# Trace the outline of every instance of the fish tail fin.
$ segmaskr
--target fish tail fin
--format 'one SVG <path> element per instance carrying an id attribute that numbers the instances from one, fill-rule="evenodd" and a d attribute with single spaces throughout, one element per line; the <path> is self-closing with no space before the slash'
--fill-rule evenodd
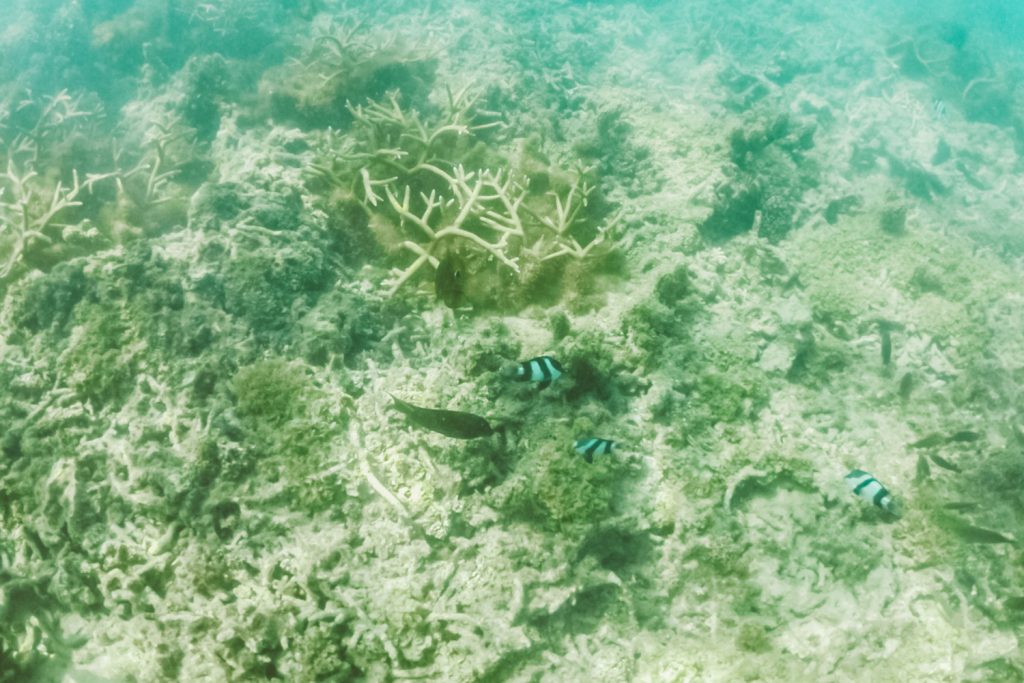
<path id="1" fill-rule="evenodd" d="M 408 415 L 411 411 L 411 405 L 399 399 L 389 392 L 388 394 L 392 401 L 391 407 L 404 414 Z"/>

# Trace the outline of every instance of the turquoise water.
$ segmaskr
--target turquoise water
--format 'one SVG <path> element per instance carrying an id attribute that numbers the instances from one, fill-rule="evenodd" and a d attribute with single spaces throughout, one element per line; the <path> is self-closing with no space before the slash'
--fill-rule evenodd
<path id="1" fill-rule="evenodd" d="M 1017 3 L 854 3 L 382 2 L 0 1 L 0 568 L 0 681 L 1023 681 L 1024 304 L 1022 10 Z"/>

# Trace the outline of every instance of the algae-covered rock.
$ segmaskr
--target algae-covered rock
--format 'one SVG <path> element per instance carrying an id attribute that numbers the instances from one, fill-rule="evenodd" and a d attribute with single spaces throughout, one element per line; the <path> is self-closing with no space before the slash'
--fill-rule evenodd
<path id="1" fill-rule="evenodd" d="M 78 323 L 72 330 L 67 345 L 67 350 L 60 356 L 58 368 L 67 378 L 69 385 L 81 398 L 98 406 L 123 400 L 131 390 L 139 364 L 139 348 L 133 345 L 132 331 L 117 308 L 108 308 L 94 303 L 81 307 L 78 317 Z"/>
<path id="2" fill-rule="evenodd" d="M 223 277 L 224 306 L 226 311 L 247 321 L 257 334 L 264 335 L 285 330 L 293 319 L 295 310 L 311 303 L 332 282 L 332 274 L 319 250 L 297 242 L 275 253 L 268 252 L 241 256 L 228 262 Z"/>
<path id="3" fill-rule="evenodd" d="M 263 424 L 278 425 L 301 411 L 302 403 L 305 399 L 304 390 L 308 390 L 309 384 L 300 367 L 286 362 L 280 359 L 269 359 L 240 369 L 232 383 L 232 388 L 236 398 L 238 412 L 241 417 L 252 420 L 254 424 Z"/>
<path id="4" fill-rule="evenodd" d="M 730 136 L 730 155 L 735 168 L 728 180 L 716 188 L 713 212 L 699 226 L 700 234 L 711 243 L 720 243 L 757 227 L 759 235 L 774 243 L 782 239 L 792 230 L 795 207 L 804 191 L 817 186 L 818 165 L 805 154 L 814 147 L 815 126 L 806 124 L 798 124 L 786 115 L 766 120 L 762 117 L 753 117 L 747 128 L 736 128 Z"/>
<path id="5" fill-rule="evenodd" d="M 191 58 L 182 69 L 182 77 L 185 82 L 183 89 L 185 93 L 181 107 L 183 122 L 196 131 L 196 137 L 199 142 L 209 142 L 217 135 L 222 115 L 221 102 L 234 99 L 236 87 L 227 61 L 219 54 L 212 55 L 198 55 Z"/>
<path id="6" fill-rule="evenodd" d="M 701 234 L 711 242 L 721 242 L 751 230 L 754 226 L 756 214 L 762 203 L 762 186 L 752 178 L 741 177 L 716 189 L 714 209 L 711 215 L 699 225 Z"/>
<path id="7" fill-rule="evenodd" d="M 71 264 L 62 264 L 49 273 L 26 283 L 23 291 L 19 294 L 14 313 L 14 324 L 32 333 L 52 330 L 61 330 L 71 318 L 74 309 L 86 296 L 90 289 L 90 283 L 84 272 L 84 264 L 80 262 Z"/>

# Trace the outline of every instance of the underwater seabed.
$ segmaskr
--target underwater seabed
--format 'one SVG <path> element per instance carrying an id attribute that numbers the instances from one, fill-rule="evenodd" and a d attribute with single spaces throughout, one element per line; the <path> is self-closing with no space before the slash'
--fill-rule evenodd
<path id="1" fill-rule="evenodd" d="M 1024 108 L 1014 72 L 1021 58 L 993 20 L 808 3 L 435 3 L 414 12 L 399 2 L 54 2 L 15 3 L 0 39 L 0 190 L 0 683 L 31 681 L 968 681 L 1024 681 L 1021 640 L 1024 617 L 1023 243 L 1019 234 Z"/>

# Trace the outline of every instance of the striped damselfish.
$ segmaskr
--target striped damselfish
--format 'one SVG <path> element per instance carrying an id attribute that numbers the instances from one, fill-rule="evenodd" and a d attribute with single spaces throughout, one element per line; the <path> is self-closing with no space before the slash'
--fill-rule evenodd
<path id="1" fill-rule="evenodd" d="M 540 356 L 520 363 L 516 368 L 515 375 L 516 380 L 539 382 L 539 389 L 545 389 L 556 379 L 562 375 L 564 371 L 560 363 L 550 356 Z"/>
<path id="2" fill-rule="evenodd" d="M 599 438 L 588 438 L 575 441 L 574 448 L 589 463 L 593 463 L 593 459 L 594 455 L 602 455 L 612 453 L 616 446 L 615 442 L 610 440 Z"/>
<path id="3" fill-rule="evenodd" d="M 862 470 L 853 469 L 845 478 L 853 493 L 862 499 L 871 503 L 892 515 L 898 517 L 900 513 L 899 505 L 886 488 L 870 474 Z"/>

